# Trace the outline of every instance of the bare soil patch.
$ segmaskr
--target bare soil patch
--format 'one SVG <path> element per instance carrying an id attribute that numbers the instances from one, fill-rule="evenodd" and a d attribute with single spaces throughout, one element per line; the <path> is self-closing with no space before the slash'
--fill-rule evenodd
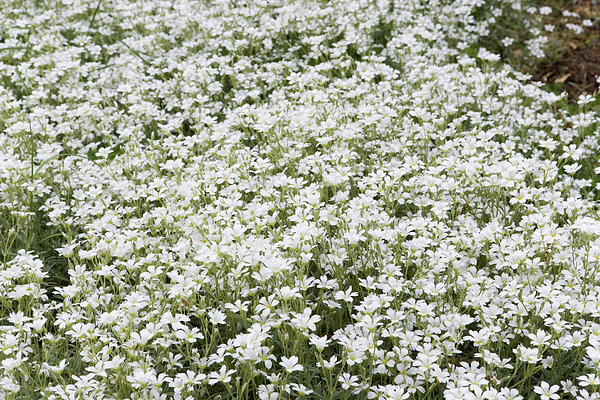
<path id="1" fill-rule="evenodd" d="M 554 89 L 567 92 L 569 99 L 577 99 L 582 93 L 593 94 L 598 91 L 600 84 L 597 80 L 600 76 L 600 7 L 597 1 L 580 1 L 567 11 L 575 12 L 583 18 L 593 21 L 593 25 L 585 29 L 581 34 L 575 35 L 553 61 L 539 65 L 532 74 L 532 80 L 552 84 Z"/>

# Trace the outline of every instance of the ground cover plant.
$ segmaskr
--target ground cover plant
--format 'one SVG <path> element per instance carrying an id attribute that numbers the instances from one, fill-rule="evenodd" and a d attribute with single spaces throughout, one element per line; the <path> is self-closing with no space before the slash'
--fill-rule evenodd
<path id="1" fill-rule="evenodd" d="M 504 62 L 488 41 L 517 10 L 526 9 L 522 22 L 549 14 L 545 6 L 520 1 L 440 0 L 358 0 L 80 1 L 0 1 L 0 395 L 8 399 L 574 399 L 597 399 L 600 382 L 600 255 L 598 99 L 589 93 L 568 101 Z"/>

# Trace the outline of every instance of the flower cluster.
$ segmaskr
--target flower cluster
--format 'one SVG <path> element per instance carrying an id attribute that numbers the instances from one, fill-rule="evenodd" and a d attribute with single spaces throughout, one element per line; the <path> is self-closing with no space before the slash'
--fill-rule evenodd
<path id="1" fill-rule="evenodd" d="M 549 93 L 484 50 L 472 55 L 467 50 L 494 22 L 479 18 L 485 5 L 479 0 L 339 0 L 324 2 L 297 0 L 147 1 L 143 2 L 66 0 L 52 3 L 7 0 L 2 8 L 0 40 L 0 205 L 0 394 L 3 398 L 90 399 L 326 398 L 413 399 L 524 399 L 533 393 L 543 399 L 596 398 L 600 380 L 600 226 L 597 167 L 599 117 L 587 96 L 570 114 L 556 108 L 560 97 Z"/>

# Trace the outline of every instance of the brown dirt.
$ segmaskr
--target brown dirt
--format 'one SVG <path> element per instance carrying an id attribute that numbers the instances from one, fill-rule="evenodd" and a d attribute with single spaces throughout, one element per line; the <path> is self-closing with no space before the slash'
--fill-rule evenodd
<path id="1" fill-rule="evenodd" d="M 552 64 L 540 67 L 538 71 L 534 74 L 533 79 L 544 82 L 555 83 L 563 83 L 561 90 L 566 92 L 571 99 L 576 98 L 582 93 L 594 94 L 600 86 L 596 79 L 600 76 L 600 44 L 596 44 L 585 48 L 570 50 L 562 54 L 560 59 Z"/>
<path id="2" fill-rule="evenodd" d="M 549 83 L 562 84 L 556 86 L 559 90 L 567 92 L 569 99 L 574 100 L 582 93 L 595 94 L 599 89 L 600 84 L 597 80 L 600 75 L 600 10 L 598 4 L 588 0 L 589 1 L 579 1 L 571 11 L 579 13 L 582 18 L 587 18 L 594 21 L 594 25 L 588 28 L 581 34 L 574 37 L 564 51 L 560 53 L 558 59 L 551 63 L 539 66 L 533 74 L 533 80 Z"/>

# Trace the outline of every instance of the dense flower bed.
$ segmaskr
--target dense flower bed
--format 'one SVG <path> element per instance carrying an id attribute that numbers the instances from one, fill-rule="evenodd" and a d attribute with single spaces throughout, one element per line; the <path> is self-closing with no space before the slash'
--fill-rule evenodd
<path id="1" fill-rule="evenodd" d="M 593 97 L 582 97 L 575 113 L 555 106 L 560 97 L 543 90 L 475 44 L 493 21 L 519 2 L 387 0 L 107 1 L 2 1 L 0 15 L 0 197 L 0 395 L 8 399 L 275 399 L 279 398 L 352 399 L 592 399 L 600 384 L 600 220 L 597 201 L 598 116 Z"/>

